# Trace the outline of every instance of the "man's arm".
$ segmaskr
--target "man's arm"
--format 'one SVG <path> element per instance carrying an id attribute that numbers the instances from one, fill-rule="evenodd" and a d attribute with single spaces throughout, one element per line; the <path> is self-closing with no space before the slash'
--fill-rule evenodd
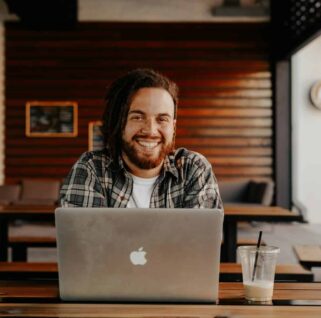
<path id="1" fill-rule="evenodd" d="M 107 206 L 107 202 L 101 185 L 93 167 L 87 162 L 82 162 L 80 158 L 72 168 L 64 182 L 61 188 L 60 193 L 60 202 L 61 206 L 66 207 L 102 207 Z"/>
<path id="2" fill-rule="evenodd" d="M 223 209 L 223 204 L 219 192 L 218 184 L 214 175 L 211 164 L 201 155 L 196 162 L 194 162 L 190 169 L 188 178 L 185 189 L 185 195 L 184 199 L 183 206 L 189 208 L 214 208 Z"/>

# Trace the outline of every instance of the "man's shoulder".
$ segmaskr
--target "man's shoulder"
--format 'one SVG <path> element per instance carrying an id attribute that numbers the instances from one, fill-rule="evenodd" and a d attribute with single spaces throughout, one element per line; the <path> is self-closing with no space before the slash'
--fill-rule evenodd
<path id="1" fill-rule="evenodd" d="M 197 152 L 189 150 L 185 148 L 179 148 L 177 149 L 176 149 L 172 157 L 174 161 L 177 168 L 180 168 L 186 166 L 194 167 L 199 168 L 204 167 L 204 168 L 208 167 L 212 166 L 211 165 L 205 157 L 201 154 Z"/>
<path id="2" fill-rule="evenodd" d="M 109 154 L 106 149 L 101 149 L 103 150 L 88 151 L 83 153 L 80 157 L 78 161 L 83 162 L 93 161 L 98 160 L 98 161 L 105 160 L 109 160 L 111 159 Z"/>
<path id="3" fill-rule="evenodd" d="M 102 169 L 102 167 L 107 167 L 112 160 L 106 148 L 101 150 L 89 151 L 83 153 L 80 157 L 76 163 L 76 165 L 83 165 L 87 167 L 91 167 L 97 170 L 97 168 Z"/>

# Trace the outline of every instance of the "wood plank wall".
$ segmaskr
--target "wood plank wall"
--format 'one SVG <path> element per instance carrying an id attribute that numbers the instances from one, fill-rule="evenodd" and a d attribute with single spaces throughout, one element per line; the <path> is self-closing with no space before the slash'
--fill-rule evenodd
<path id="1" fill-rule="evenodd" d="M 63 178 L 81 153 L 88 149 L 88 121 L 100 119 L 103 109 L 103 100 L 106 88 L 116 76 L 137 67 L 151 67 L 169 76 L 180 85 L 180 98 L 176 144 L 201 152 L 211 161 L 218 179 L 246 177 L 268 178 L 273 176 L 271 75 L 267 39 L 268 24 L 205 24 L 189 23 L 185 24 L 163 23 L 80 23 L 75 29 L 67 31 L 40 31 L 26 30 L 17 23 L 7 23 L 6 28 L 6 44 L 5 96 L 6 100 L 5 149 L 5 173 L 7 180 L 16 180 L 26 177 L 52 177 Z M 70 100 L 79 102 L 79 135 L 75 138 L 29 138 L 25 136 L 25 103 L 31 100 Z"/>

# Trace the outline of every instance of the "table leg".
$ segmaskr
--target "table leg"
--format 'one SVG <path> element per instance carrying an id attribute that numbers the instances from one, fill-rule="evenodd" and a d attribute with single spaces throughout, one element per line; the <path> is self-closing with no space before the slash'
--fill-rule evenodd
<path id="1" fill-rule="evenodd" d="M 1 219 L 0 222 L 0 261 L 8 261 L 8 229 L 9 223 L 7 219 Z"/>
<path id="2" fill-rule="evenodd" d="M 225 219 L 223 228 L 224 234 L 223 233 L 224 239 L 221 262 L 236 262 L 237 237 L 237 222 L 233 220 L 226 220 Z"/>

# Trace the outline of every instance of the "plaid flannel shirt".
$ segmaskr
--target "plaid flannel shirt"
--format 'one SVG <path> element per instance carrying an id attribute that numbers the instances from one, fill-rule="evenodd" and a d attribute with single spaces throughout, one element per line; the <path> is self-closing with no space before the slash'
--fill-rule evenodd
<path id="1" fill-rule="evenodd" d="M 132 178 L 125 168 L 122 159 L 119 157 L 119 162 L 115 163 L 109 155 L 107 149 L 84 153 L 74 165 L 63 184 L 60 193 L 60 200 L 61 206 L 82 207 L 126 207 L 131 195 L 133 187 L 133 182 Z M 150 208 L 223 208 L 216 179 L 213 173 L 211 164 L 201 155 L 183 148 L 179 148 L 173 153 L 169 155 L 165 158 L 162 171 L 155 183 L 151 197 Z"/>

